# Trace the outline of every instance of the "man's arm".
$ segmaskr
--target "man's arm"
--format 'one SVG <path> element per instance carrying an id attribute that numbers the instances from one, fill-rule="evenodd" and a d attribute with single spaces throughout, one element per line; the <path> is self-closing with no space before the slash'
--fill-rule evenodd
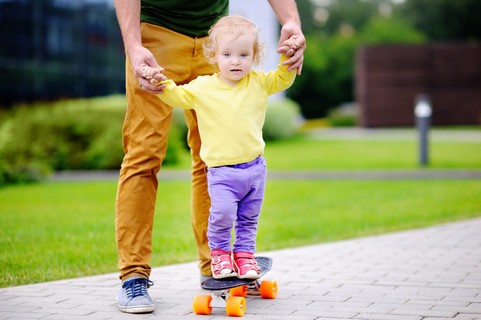
<path id="1" fill-rule="evenodd" d="M 150 83 L 148 77 L 142 73 L 146 66 L 157 68 L 160 74 L 164 70 L 159 66 L 152 53 L 146 48 L 142 44 L 140 24 L 140 0 L 114 0 L 117 17 L 123 40 L 127 56 L 130 60 L 133 68 L 135 76 L 138 80 L 142 88 L 152 93 L 161 93 L 164 86 L 157 86 Z"/>
<path id="2" fill-rule="evenodd" d="M 292 22 L 300 26 L 301 23 L 296 3 L 294 0 L 268 0 L 278 19 L 282 26 L 283 25 L 289 22 Z"/>
<path id="3" fill-rule="evenodd" d="M 286 65 L 290 65 L 289 70 L 297 69 L 298 76 L 300 75 L 302 70 L 302 66 L 304 58 L 303 54 L 306 47 L 306 43 L 305 38 L 302 32 L 300 18 L 295 0 L 268 0 L 279 21 L 282 26 L 278 47 L 278 52 L 291 57 L 282 63 Z M 290 44 L 288 48 L 285 43 L 285 42 Z"/>

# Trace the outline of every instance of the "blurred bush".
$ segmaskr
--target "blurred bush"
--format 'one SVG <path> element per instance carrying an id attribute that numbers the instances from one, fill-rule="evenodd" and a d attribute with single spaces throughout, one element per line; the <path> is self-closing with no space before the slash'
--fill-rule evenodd
<path id="1" fill-rule="evenodd" d="M 300 110 L 300 106 L 292 100 L 286 98 L 282 99 L 275 99 L 269 101 L 267 109 L 265 123 L 263 129 L 263 136 L 266 141 L 271 141 L 283 139 L 291 137 L 298 133 L 299 129 L 302 125 L 303 121 Z"/>
<path id="2" fill-rule="evenodd" d="M 359 38 L 361 44 L 406 44 L 410 44 L 423 43 L 427 41 L 427 37 L 420 31 L 411 26 L 407 21 L 400 18 L 394 17 L 387 18 L 385 17 L 376 17 L 369 20 L 360 33 Z"/>
<path id="3" fill-rule="evenodd" d="M 301 76 L 297 77 L 293 85 L 287 92 L 288 97 L 294 100 L 300 104 L 302 108 L 302 114 L 306 119 L 325 118 L 330 110 L 342 102 L 353 101 L 353 83 L 354 55 L 357 44 L 357 39 L 351 36 L 345 35 L 337 35 L 330 37 L 320 35 L 306 35 L 307 46 L 304 56 L 304 62 Z"/>
<path id="4" fill-rule="evenodd" d="M 352 127 L 357 125 L 358 112 L 357 107 L 355 103 L 345 103 L 337 108 L 330 111 L 327 118 L 329 125 L 333 127 Z"/>
<path id="5" fill-rule="evenodd" d="M 47 104 L 19 105 L 3 116 L 0 125 L 0 185 L 22 182 L 36 181 L 46 177 L 51 171 L 89 169 L 119 169 L 123 156 L 121 132 L 125 110 L 125 97 L 121 95 L 89 99 L 68 100 Z M 176 163 L 178 159 L 178 153 L 182 148 L 177 130 L 173 129 L 170 133 L 168 151 L 164 164 Z"/>

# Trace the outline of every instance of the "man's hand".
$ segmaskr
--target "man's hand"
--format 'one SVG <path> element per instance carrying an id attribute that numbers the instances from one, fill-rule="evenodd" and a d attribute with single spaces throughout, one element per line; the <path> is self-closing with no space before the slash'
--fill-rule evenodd
<path id="1" fill-rule="evenodd" d="M 295 23 L 286 22 L 282 27 L 277 51 L 279 53 L 281 53 L 290 58 L 283 62 L 284 65 L 289 65 L 289 70 L 297 69 L 297 74 L 300 75 L 301 74 L 304 57 L 303 54 L 306 47 L 306 43 L 305 38 L 299 25 Z"/>
<path id="2" fill-rule="evenodd" d="M 167 78 L 163 75 L 164 69 L 160 66 L 158 64 L 151 52 L 143 46 L 139 46 L 134 52 L 129 52 L 130 59 L 134 70 L 134 74 L 138 81 L 141 88 L 146 91 L 154 94 L 158 94 L 163 93 L 163 89 L 166 85 L 159 85 L 160 81 L 165 81 Z"/>

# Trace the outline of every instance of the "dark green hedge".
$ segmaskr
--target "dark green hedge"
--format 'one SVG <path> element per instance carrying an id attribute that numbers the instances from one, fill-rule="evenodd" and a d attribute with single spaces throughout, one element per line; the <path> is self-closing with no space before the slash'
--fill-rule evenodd
<path id="1" fill-rule="evenodd" d="M 54 103 L 16 106 L 7 114 L 3 115 L 3 120 L 0 124 L 0 185 L 22 182 L 36 181 L 46 177 L 51 171 L 72 170 L 86 170 L 119 169 L 123 156 L 121 132 L 125 109 L 125 96 L 120 95 L 100 98 L 58 101 Z M 183 149 L 178 132 L 174 127 L 169 134 L 169 145 L 164 165 L 178 162 L 178 153 Z"/>

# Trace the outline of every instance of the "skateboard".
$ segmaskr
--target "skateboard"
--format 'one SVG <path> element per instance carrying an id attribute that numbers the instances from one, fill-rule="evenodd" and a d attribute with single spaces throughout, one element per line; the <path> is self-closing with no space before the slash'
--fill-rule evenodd
<path id="1" fill-rule="evenodd" d="M 212 313 L 213 307 L 224 307 L 228 316 L 236 316 L 240 317 L 244 315 L 246 308 L 246 303 L 245 298 L 247 294 L 247 286 L 252 286 L 258 289 L 262 298 L 267 299 L 276 299 L 278 288 L 276 281 L 270 280 L 264 280 L 259 283 L 258 280 L 246 279 L 240 279 L 233 277 L 234 278 L 216 279 L 208 279 L 201 283 L 202 288 L 210 291 L 210 295 L 195 295 L 193 303 L 193 310 L 195 314 L 201 314 L 208 315 Z M 256 260 L 261 270 L 260 277 L 270 271 L 272 266 L 272 258 L 258 256 Z"/>

